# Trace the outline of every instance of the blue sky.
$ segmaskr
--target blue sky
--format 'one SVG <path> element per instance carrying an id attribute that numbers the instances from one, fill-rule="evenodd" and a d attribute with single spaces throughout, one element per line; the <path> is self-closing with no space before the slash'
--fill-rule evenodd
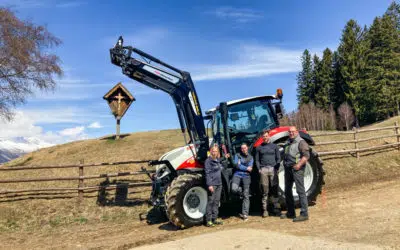
<path id="1" fill-rule="evenodd" d="M 137 47 L 180 69 L 190 72 L 195 84 L 203 112 L 223 101 L 258 95 L 274 94 L 277 88 L 282 88 L 284 93 L 284 107 L 288 112 L 296 108 L 296 75 L 300 69 L 300 58 L 302 51 L 306 48 L 320 55 L 325 47 L 336 49 L 344 26 L 349 19 L 353 18 L 361 25 L 370 25 L 375 17 L 383 14 L 392 0 L 311 1 L 104 1 L 0 0 L 0 6 L 10 6 L 17 11 L 17 16 L 47 26 L 48 30 L 64 42 L 54 50 L 60 57 L 65 74 L 63 78 L 57 80 L 58 86 L 55 92 L 46 93 L 38 92 L 24 105 L 18 106 L 16 119 L 12 124 L 1 123 L 0 137 L 35 136 L 55 144 L 73 140 L 98 137 L 115 132 L 115 121 L 106 103 L 101 97 L 119 81 L 137 98 L 121 121 L 121 133 L 177 128 L 179 124 L 173 103 L 169 96 L 162 92 L 153 90 L 124 76 L 118 67 L 111 64 L 108 51 L 115 43 L 119 35 L 123 35 L 125 44 Z"/>

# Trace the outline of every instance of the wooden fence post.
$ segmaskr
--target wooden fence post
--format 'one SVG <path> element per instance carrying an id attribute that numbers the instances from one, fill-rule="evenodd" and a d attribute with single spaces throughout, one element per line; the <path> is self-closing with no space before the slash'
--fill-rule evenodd
<path id="1" fill-rule="evenodd" d="M 396 120 L 395 124 L 396 128 L 395 129 L 395 133 L 397 136 L 397 143 L 400 143 L 400 136 L 398 123 Z M 400 152 L 400 145 L 398 145 L 398 149 Z"/>
<path id="2" fill-rule="evenodd" d="M 78 200 L 80 204 L 83 200 L 83 196 L 84 190 L 83 191 L 84 183 L 84 178 L 83 180 L 84 174 L 83 168 L 84 163 L 84 159 L 82 159 L 80 160 L 79 169 L 79 178 L 80 176 L 78 187 L 79 187 L 78 194 Z"/>
<path id="3" fill-rule="evenodd" d="M 357 132 L 358 134 L 358 130 L 359 129 L 355 128 L 354 137 L 355 149 L 358 150 L 358 146 L 357 143 L 358 139 Z M 359 153 L 357 150 L 356 153 L 357 161 L 359 158 Z"/>

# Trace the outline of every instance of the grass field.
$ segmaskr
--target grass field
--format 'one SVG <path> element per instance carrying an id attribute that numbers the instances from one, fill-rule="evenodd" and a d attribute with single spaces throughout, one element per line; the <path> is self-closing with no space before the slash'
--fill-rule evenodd
<path id="1" fill-rule="evenodd" d="M 68 230 L 68 225 L 115 224 L 123 225 L 138 220 L 140 214 L 146 212 L 149 207 L 146 203 L 150 193 L 150 187 L 141 188 L 130 188 L 128 198 L 123 204 L 115 204 L 115 191 L 109 191 L 106 196 L 107 204 L 102 206 L 97 203 L 99 197 L 97 192 L 85 193 L 85 198 L 83 203 L 78 206 L 76 190 L 66 194 L 54 192 L 50 194 L 43 193 L 39 195 L 27 194 L 9 195 L 0 195 L 0 232 L 33 231 L 41 231 L 46 232 Z M 74 142 L 43 149 L 24 156 L 5 164 L 9 167 L 21 165 L 31 166 L 57 164 L 77 164 L 82 159 L 87 163 L 109 162 L 133 160 L 148 160 L 157 159 L 166 152 L 184 144 L 184 139 L 179 130 L 164 130 L 130 134 L 117 141 L 107 136 L 102 138 Z M 344 188 L 361 183 L 386 179 L 397 178 L 400 165 L 400 154 L 398 150 L 390 149 L 372 153 L 363 153 L 359 160 L 350 155 L 345 155 L 335 158 L 328 156 L 323 158 L 327 174 L 325 178 L 327 189 Z M 35 170 L 4 172 L 0 172 L 0 179 L 25 178 L 59 176 L 78 176 L 78 169 L 53 169 L 51 170 Z M 57 182 L 35 182 L 4 184 L 0 184 L 0 190 L 57 187 L 78 187 L 78 181 L 61 181 Z M 143 164 L 131 164 L 118 166 L 85 168 L 85 175 L 131 171 L 139 170 Z M 354 144 L 343 145 L 315 146 L 318 152 L 353 148 Z M 122 183 L 149 179 L 145 176 L 110 178 L 110 182 Z M 340 136 L 316 137 L 316 142 L 337 140 L 352 139 L 352 135 Z M 395 142 L 396 138 L 388 138 L 362 144 L 358 147 Z M 380 127 L 393 125 L 396 120 L 400 123 L 400 118 L 396 117 L 381 123 L 375 124 L 369 127 Z M 393 133 L 393 131 L 381 131 L 361 134 L 363 138 Z M 85 186 L 99 185 L 104 179 L 85 180 Z M 315 134 L 320 132 L 309 132 Z"/>

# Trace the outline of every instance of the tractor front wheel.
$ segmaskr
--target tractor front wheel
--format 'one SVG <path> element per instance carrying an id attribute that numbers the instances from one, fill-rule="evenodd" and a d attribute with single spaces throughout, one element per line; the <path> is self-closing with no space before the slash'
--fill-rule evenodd
<path id="1" fill-rule="evenodd" d="M 202 224 L 203 223 L 207 205 L 207 192 L 204 186 L 204 180 L 202 174 L 183 174 L 174 179 L 167 190 L 165 199 L 167 207 L 167 215 L 171 223 L 180 228 L 188 228 L 193 226 Z"/>

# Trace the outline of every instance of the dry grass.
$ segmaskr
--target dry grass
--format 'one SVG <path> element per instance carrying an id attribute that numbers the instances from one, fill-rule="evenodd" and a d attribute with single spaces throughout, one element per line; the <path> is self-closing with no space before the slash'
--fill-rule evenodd
<path id="1" fill-rule="evenodd" d="M 72 191 L 65 194 L 54 192 L 50 194 L 43 193 L 39 195 L 32 194 L 0 195 L 0 231 L 40 231 L 64 230 L 68 225 L 95 224 L 103 223 L 107 225 L 119 223 L 123 224 L 138 220 L 139 214 L 145 212 L 148 208 L 146 201 L 149 197 L 149 187 L 129 189 L 129 194 L 125 203 L 121 204 L 115 204 L 115 191 L 108 191 L 106 198 L 110 204 L 103 206 L 97 204 L 98 192 L 86 193 L 84 202 L 79 206 L 77 202 L 77 191 Z M 75 142 L 44 149 L 26 155 L 10 162 L 6 166 L 30 165 L 78 164 L 83 158 L 86 163 L 111 162 L 133 160 L 148 160 L 157 159 L 166 152 L 172 149 L 183 145 L 183 137 L 179 130 L 164 130 L 130 134 L 117 141 L 109 137 Z M 326 182 L 326 188 L 342 187 L 346 185 L 351 186 L 355 183 L 396 177 L 400 163 L 400 153 L 396 150 L 387 151 L 373 154 L 364 153 L 358 162 L 354 156 L 346 155 L 339 159 L 332 159 L 328 156 L 324 157 L 325 167 L 327 171 Z M 64 176 L 78 176 L 78 169 L 53 169 L 49 170 L 36 170 L 5 172 L 0 172 L 0 179 Z M 78 187 L 78 181 L 60 181 L 58 182 L 37 182 L 0 184 L 0 190 L 57 187 Z M 85 168 L 84 175 L 130 171 L 138 171 L 143 164 L 131 164 L 118 166 Z M 132 182 L 140 180 L 147 180 L 147 176 L 130 176 L 128 177 L 110 178 L 110 182 Z M 353 147 L 353 144 L 345 145 L 315 146 L 318 152 Z M 316 141 L 322 141 L 352 139 L 351 136 L 331 136 L 327 137 L 317 137 Z M 362 134 L 363 138 L 384 134 L 393 133 L 393 131 L 380 131 Z M 367 142 L 359 147 L 394 141 L 394 137 L 373 142 Z M 85 180 L 85 186 L 99 185 L 104 179 Z M 399 117 L 373 126 L 391 126 L 395 120 L 400 121 Z"/>

